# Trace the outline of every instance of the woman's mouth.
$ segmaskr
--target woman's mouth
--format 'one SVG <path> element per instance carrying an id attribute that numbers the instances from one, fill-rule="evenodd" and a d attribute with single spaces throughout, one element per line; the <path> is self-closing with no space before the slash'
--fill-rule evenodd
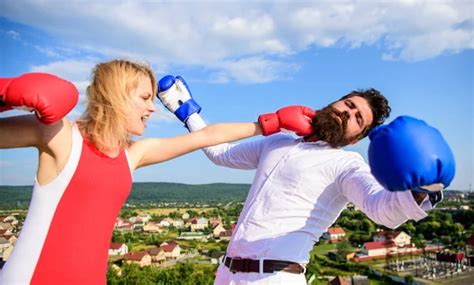
<path id="1" fill-rule="evenodd" d="M 145 115 L 141 117 L 141 120 L 144 126 L 146 127 L 147 125 L 147 121 L 149 117 L 149 115 Z"/>

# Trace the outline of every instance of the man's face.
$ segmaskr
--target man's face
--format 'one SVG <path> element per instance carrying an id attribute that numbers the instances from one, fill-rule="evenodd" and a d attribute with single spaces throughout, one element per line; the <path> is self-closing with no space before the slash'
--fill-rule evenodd
<path id="1" fill-rule="evenodd" d="M 373 116 L 372 112 L 368 103 L 364 98 L 358 96 L 354 96 L 349 98 L 338 101 L 320 110 L 313 121 L 317 139 L 325 141 L 334 147 L 344 146 L 357 141 L 361 133 L 372 124 Z"/>

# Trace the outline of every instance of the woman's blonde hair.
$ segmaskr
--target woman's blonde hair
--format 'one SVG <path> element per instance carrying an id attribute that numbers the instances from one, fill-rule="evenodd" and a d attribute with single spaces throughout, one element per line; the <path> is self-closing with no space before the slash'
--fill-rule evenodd
<path id="1" fill-rule="evenodd" d="M 97 64 L 93 69 L 91 82 L 86 91 L 87 97 L 86 110 L 78 120 L 80 129 L 83 135 L 101 151 L 108 151 L 118 148 L 126 148 L 130 143 L 131 137 L 127 129 L 127 121 L 128 113 L 131 107 L 130 93 L 137 87 L 140 76 L 144 75 L 150 78 L 153 90 L 152 94 L 156 94 L 156 80 L 150 65 L 145 63 L 119 59 Z"/>

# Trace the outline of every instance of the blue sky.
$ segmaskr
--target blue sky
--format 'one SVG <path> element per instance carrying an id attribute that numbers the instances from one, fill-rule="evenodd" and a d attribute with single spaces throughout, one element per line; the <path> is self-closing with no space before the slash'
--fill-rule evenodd
<path id="1" fill-rule="evenodd" d="M 320 108 L 354 89 L 375 87 L 389 98 L 393 112 L 388 122 L 400 115 L 410 115 L 424 120 L 441 131 L 455 154 L 457 165 L 456 176 L 449 189 L 467 190 L 473 182 L 473 138 L 474 128 L 473 107 L 474 27 L 472 1 L 387 1 L 375 4 L 369 1 L 276 2 L 254 1 L 242 3 L 238 1 L 176 2 L 104 1 L 97 3 L 86 1 L 7 1 L 0 1 L 0 77 L 10 77 L 31 71 L 51 72 L 74 82 L 80 91 L 82 102 L 92 67 L 97 63 L 114 58 L 133 58 L 151 62 L 158 79 L 167 74 L 180 74 L 186 79 L 196 100 L 203 107 L 202 116 L 209 122 L 255 121 L 259 114 L 273 111 L 283 106 L 297 104 Z M 198 151 L 171 161 L 139 170 L 134 175 L 134 181 L 160 181 L 196 184 L 220 182 L 251 183 L 254 172 L 233 170 L 215 166 Z M 37 154 L 35 149 L 0 150 L 0 185 L 32 185 L 37 165 Z M 180 122 L 159 106 L 144 136 L 168 137 L 186 132 Z M 350 148 L 366 157 L 368 138 Z M 83 111 L 80 103 L 67 117 L 74 119 Z M 1 117 L 20 114 L 15 111 L 0 113 Z"/>

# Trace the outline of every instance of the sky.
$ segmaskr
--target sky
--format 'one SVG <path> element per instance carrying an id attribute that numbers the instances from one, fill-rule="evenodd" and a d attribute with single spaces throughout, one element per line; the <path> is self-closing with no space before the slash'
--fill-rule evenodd
<path id="1" fill-rule="evenodd" d="M 256 121 L 259 114 L 272 112 L 286 105 L 305 105 L 318 109 L 356 89 L 376 88 L 389 99 L 393 111 L 386 124 L 401 115 L 409 115 L 423 120 L 441 132 L 453 151 L 456 161 L 456 175 L 448 189 L 467 190 L 473 187 L 473 144 L 474 122 L 473 114 L 474 60 L 474 5 L 472 1 L 273 1 L 44 1 L 4 0 L 0 3 L 0 77 L 12 77 L 32 71 L 53 73 L 73 82 L 80 91 L 80 103 L 67 117 L 76 120 L 84 109 L 85 92 L 94 64 L 117 58 L 125 58 L 145 61 L 151 64 L 158 79 L 168 74 L 184 76 L 195 99 L 202 107 L 201 115 L 208 123 Z M 200 184 L 221 182 L 232 183 L 251 183 L 255 171 L 229 169 L 213 165 L 200 150 L 170 161 L 137 170 L 134 174 L 134 182 L 150 181 Z M 0 149 L 0 185 L 33 185 L 38 160 L 36 149 Z M 157 109 L 148 125 L 144 137 L 169 137 L 188 132 L 183 125 L 157 102 Z M 359 152 L 366 158 L 369 140 L 365 139 L 346 149 Z M 0 112 L 0 117 L 19 115 L 20 111 Z"/>

